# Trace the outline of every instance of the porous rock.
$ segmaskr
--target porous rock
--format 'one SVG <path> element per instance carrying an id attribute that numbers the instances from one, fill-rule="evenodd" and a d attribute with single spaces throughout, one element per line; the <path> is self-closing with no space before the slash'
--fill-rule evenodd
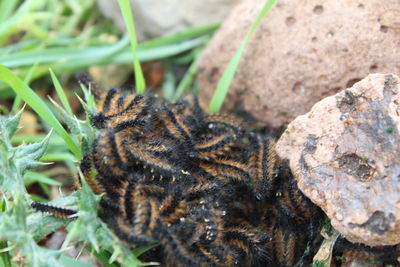
<path id="1" fill-rule="evenodd" d="M 398 76 L 391 74 L 371 74 L 353 86 L 333 96 L 328 97 L 315 104 L 307 114 L 297 117 L 288 127 L 277 143 L 277 152 L 280 157 L 289 160 L 290 167 L 302 192 L 316 204 L 322 208 L 331 220 L 332 225 L 351 242 L 360 242 L 370 246 L 391 245 L 400 243 L 400 81 Z"/>
<path id="2" fill-rule="evenodd" d="M 319 100 L 347 88 L 370 73 L 400 73 L 400 0 L 371 0 L 367 1 L 353 0 L 311 0 L 307 1 L 279 0 L 271 9 L 253 36 L 246 49 L 237 70 L 224 107 L 227 110 L 240 108 L 250 112 L 262 123 L 275 128 L 285 126 L 297 116 L 305 113 Z M 250 27 L 265 0 L 245 0 L 234 9 L 203 52 L 200 59 L 198 80 L 200 85 L 202 97 L 209 102 L 219 79 Z"/>
<path id="3" fill-rule="evenodd" d="M 131 0 L 131 5 L 135 20 L 136 33 L 140 41 L 173 34 L 191 28 L 205 26 L 214 23 L 221 22 L 235 5 L 242 0 L 190 0 L 170 0 L 166 1 L 152 0 Z M 99 0 L 98 3 L 100 9 L 104 15 L 112 19 L 117 26 L 124 32 L 125 26 L 117 1 L 103 0 Z"/>

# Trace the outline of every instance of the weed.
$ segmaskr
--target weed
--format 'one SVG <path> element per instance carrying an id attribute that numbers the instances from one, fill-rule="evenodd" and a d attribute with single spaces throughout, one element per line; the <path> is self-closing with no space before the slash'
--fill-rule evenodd
<path id="1" fill-rule="evenodd" d="M 22 111 L 12 116 L 0 117 L 0 193 L 0 266 L 14 266 L 15 261 L 32 266 L 71 266 L 86 267 L 91 265 L 63 255 L 71 242 L 79 242 L 105 266 L 143 266 L 153 264 L 139 261 L 137 257 L 150 248 L 140 248 L 132 251 L 128 246 L 117 239 L 104 222 L 99 219 L 97 213 L 100 196 L 94 194 L 83 179 L 81 188 L 69 196 L 56 199 L 49 203 L 56 206 L 69 207 L 78 211 L 75 220 L 56 218 L 52 216 L 33 212 L 31 205 L 32 201 L 42 201 L 46 199 L 27 193 L 26 186 L 37 183 L 50 198 L 50 186 L 61 186 L 46 173 L 31 170 L 44 165 L 46 161 L 64 161 L 73 172 L 77 171 L 75 166 L 88 149 L 96 134 L 90 125 L 88 118 L 95 108 L 89 88 L 82 87 L 84 100 L 79 99 L 87 115 L 85 121 L 76 117 L 56 74 L 67 75 L 95 65 L 134 63 L 136 86 L 138 93 L 144 92 L 145 83 L 139 62 L 162 59 L 180 64 L 189 64 L 189 68 L 176 88 L 174 78 L 167 97 L 176 100 L 193 84 L 200 52 L 219 25 L 214 24 L 137 44 L 132 16 L 124 0 L 119 0 L 129 34 L 121 37 L 108 21 L 99 20 L 99 14 L 92 11 L 96 1 L 12 0 L 0 2 L 0 98 L 4 99 L 14 97 L 12 111 L 20 110 L 23 101 L 40 116 L 44 127 L 55 129 L 53 134 L 38 134 L 31 136 L 15 135 Z M 223 76 L 210 106 L 215 113 L 221 108 L 238 63 L 247 43 L 261 20 L 275 1 L 267 1 Z M 49 69 L 52 82 L 62 106 L 50 99 L 51 105 L 39 97 L 29 84 L 48 74 Z M 66 227 L 68 234 L 60 250 L 50 250 L 38 245 L 39 241 L 61 227 Z M 110 44 L 99 38 L 103 34 L 115 36 L 118 41 Z"/>

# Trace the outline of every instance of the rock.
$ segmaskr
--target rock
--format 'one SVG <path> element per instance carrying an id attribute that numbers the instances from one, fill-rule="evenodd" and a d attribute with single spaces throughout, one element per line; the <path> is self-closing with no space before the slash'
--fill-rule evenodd
<path id="1" fill-rule="evenodd" d="M 392 74 L 371 74 L 351 88 L 324 99 L 314 105 L 309 113 L 298 117 L 291 123 L 279 140 L 276 147 L 278 155 L 287 160 L 302 192 L 316 204 L 322 208 L 331 220 L 331 225 L 350 241 L 363 243 L 370 246 L 392 245 L 400 243 L 400 99 L 399 78 Z"/>
<path id="2" fill-rule="evenodd" d="M 150 39 L 157 37 L 164 36 L 179 32 L 188 29 L 196 27 L 205 26 L 214 23 L 221 22 L 223 19 L 235 5 L 242 0 L 187 0 L 183 1 L 177 0 L 162 1 L 154 0 L 131 0 L 131 5 L 135 20 L 135 25 L 139 41 Z M 123 31 L 125 30 L 124 22 L 117 1 L 99 0 L 98 3 L 100 9 L 104 15 L 112 19 L 117 26 Z"/>
<path id="3" fill-rule="evenodd" d="M 22 114 L 20 121 L 20 123 L 19 123 L 21 128 L 18 132 L 18 135 L 33 135 L 37 134 L 38 126 L 38 120 L 35 114 L 29 111 L 27 111 L 25 110 Z"/>
<path id="4" fill-rule="evenodd" d="M 305 113 L 319 100 L 349 87 L 370 73 L 381 72 L 400 73 L 400 1 L 394 0 L 383 1 L 379 0 L 362 1 L 356 0 L 313 0 L 307 1 L 283 0 L 277 2 L 266 16 L 249 43 L 239 65 L 225 105 L 225 110 L 242 108 L 250 112 L 262 123 L 275 128 L 285 126 L 297 116 Z M 198 79 L 203 99 L 210 100 L 218 81 L 264 2 L 263 0 L 247 0 L 238 5 L 232 12 L 215 35 L 201 56 Z"/>
<path id="5" fill-rule="evenodd" d="M 133 74 L 132 65 L 107 64 L 108 65 L 92 66 L 88 70 L 90 77 L 104 88 L 111 88 L 121 86 L 128 79 L 129 75 Z M 107 75 L 104 74 L 107 73 Z"/>

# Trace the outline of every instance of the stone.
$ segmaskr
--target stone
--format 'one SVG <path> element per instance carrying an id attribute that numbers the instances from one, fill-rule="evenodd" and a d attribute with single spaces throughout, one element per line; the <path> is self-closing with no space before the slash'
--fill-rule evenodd
<path id="1" fill-rule="evenodd" d="M 131 0 L 131 5 L 135 20 L 136 33 L 139 41 L 142 41 L 172 34 L 196 27 L 205 26 L 214 23 L 218 23 L 222 21 L 233 7 L 242 0 L 187 0 L 183 1 L 177 0 L 160 1 L 156 0 Z M 117 1 L 99 0 L 98 5 L 102 13 L 107 17 L 111 18 L 121 31 L 125 31 L 125 25 Z"/>
<path id="2" fill-rule="evenodd" d="M 298 117 L 290 123 L 287 129 L 280 138 L 276 146 L 277 153 L 282 159 L 287 160 L 302 192 L 316 204 L 321 207 L 330 219 L 332 226 L 351 242 L 362 243 L 371 246 L 386 246 L 400 243 L 400 92 L 400 78 L 392 74 L 370 74 L 351 88 L 326 98 L 315 104 L 307 114 Z"/>
<path id="3" fill-rule="evenodd" d="M 29 111 L 25 110 L 23 112 L 19 123 L 20 127 L 21 127 L 17 133 L 19 135 L 33 135 L 37 134 L 38 128 L 38 120 L 35 114 Z"/>
<path id="4" fill-rule="evenodd" d="M 332 95 L 352 85 L 370 73 L 393 73 L 400 74 L 400 14 L 400 1 L 394 0 L 383 1 L 379 0 L 360 1 L 356 0 L 312 0 L 306 1 L 282 0 L 276 2 L 264 19 L 250 41 L 241 59 L 224 106 L 224 110 L 236 110 L 241 109 L 249 112 L 264 126 L 275 128 L 284 127 L 297 116 L 305 113 L 318 101 L 327 96 Z M 199 63 L 199 72 L 198 79 L 202 97 L 207 103 L 211 98 L 220 77 L 240 44 L 265 1 L 261 0 L 245 0 L 234 9 L 214 36 L 202 54 Z"/>

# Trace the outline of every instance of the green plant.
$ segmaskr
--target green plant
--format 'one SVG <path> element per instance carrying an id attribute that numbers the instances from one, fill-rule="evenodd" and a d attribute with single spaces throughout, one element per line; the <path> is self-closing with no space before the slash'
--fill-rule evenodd
<path id="1" fill-rule="evenodd" d="M 118 0 L 119 5 L 126 25 L 128 30 L 131 45 L 133 60 L 134 70 L 136 85 L 136 89 L 138 94 L 143 94 L 145 90 L 145 82 L 139 60 L 137 54 L 137 42 L 135 29 L 133 15 L 131 9 L 129 0 Z"/>
<path id="2" fill-rule="evenodd" d="M 329 218 L 325 218 L 323 222 L 323 225 L 325 233 L 329 236 L 332 236 L 335 230 L 331 224 Z"/>
<path id="3" fill-rule="evenodd" d="M 223 104 L 233 78 L 240 61 L 240 59 L 249 41 L 257 28 L 261 22 L 275 2 L 275 0 L 266 0 L 259 13 L 239 47 L 234 55 L 231 59 L 227 67 L 219 81 L 216 89 L 209 106 L 210 111 L 214 113 L 218 113 L 221 108 Z"/>
<path id="4" fill-rule="evenodd" d="M 143 263 L 136 257 L 147 250 L 133 251 L 126 245 L 120 242 L 97 216 L 97 209 L 100 196 L 95 195 L 87 184 L 82 179 L 82 188 L 67 197 L 58 199 L 51 203 L 58 206 L 73 206 L 79 211 L 76 220 L 70 221 L 36 213 L 32 213 L 30 206 L 31 199 L 25 190 L 26 180 L 31 179 L 49 184 L 57 184 L 56 182 L 38 173 L 26 171 L 28 169 L 43 165 L 42 159 L 50 138 L 50 134 L 40 142 L 14 147 L 11 142 L 11 138 L 18 128 L 18 124 L 22 111 L 11 117 L 0 117 L 0 142 L 2 150 L 0 152 L 0 166 L 2 170 L 0 177 L 0 191 L 5 193 L 2 197 L 2 202 L 3 211 L 0 216 L 0 238 L 3 249 L 2 261 L 6 266 L 10 261 L 10 256 L 8 251 L 12 250 L 15 255 L 21 255 L 26 262 L 33 266 L 63 266 L 68 262 L 72 262 L 76 266 L 89 266 L 89 265 L 61 255 L 71 241 L 76 241 L 90 244 L 89 250 L 107 266 L 114 266 L 111 262 L 119 262 L 123 265 L 140 266 L 150 265 L 155 263 Z M 80 155 L 86 150 L 94 134 L 87 121 L 81 121 L 59 106 L 56 106 L 57 114 L 69 128 L 70 132 L 69 137 L 74 140 L 78 140 L 81 145 L 78 149 Z M 60 250 L 48 250 L 39 246 L 35 243 L 65 224 L 69 233 Z M 92 108 L 91 94 L 83 87 L 85 98 L 82 102 L 89 113 Z M 60 125 L 62 124 L 50 110 L 48 116 L 52 116 Z M 42 109 L 46 107 L 44 102 L 37 102 L 37 106 Z M 51 73 L 55 82 L 56 80 L 55 73 Z M 9 72 L 9 77 L 14 77 Z M 57 92 L 62 95 L 62 90 Z"/>
<path id="5" fill-rule="evenodd" d="M 81 152 L 78 148 L 76 143 L 68 134 L 55 117 L 47 105 L 30 87 L 25 84 L 14 74 L 8 69 L 0 64 L 0 80 L 8 84 L 18 95 L 22 99 L 47 123 L 52 126 L 55 130 L 64 140 L 67 145 L 71 151 L 77 158 L 81 158 Z"/>
<path id="6" fill-rule="evenodd" d="M 342 256 L 336 256 L 336 261 L 338 261 L 340 263 L 345 263 L 346 262 L 346 258 Z"/>
<path id="7" fill-rule="evenodd" d="M 376 264 L 376 260 L 375 257 L 374 258 L 373 256 L 369 258 L 369 263 L 372 264 Z"/>
<path id="8" fill-rule="evenodd" d="M 325 265 L 325 262 L 321 261 L 315 261 L 312 265 L 312 267 L 325 267 L 326 263 Z"/>
<path id="9" fill-rule="evenodd" d="M 13 116 L 0 117 L 0 193 L 0 266 L 15 266 L 14 260 L 18 258 L 31 266 L 92 266 L 61 254 L 71 242 L 79 242 L 105 266 L 142 266 L 152 264 L 141 262 L 137 257 L 150 248 L 140 248 L 133 251 L 115 237 L 107 226 L 97 217 L 97 209 L 100 196 L 95 195 L 83 179 L 81 188 L 69 196 L 53 200 L 51 204 L 70 207 L 78 211 L 75 220 L 66 220 L 34 212 L 30 206 L 31 201 L 47 201 L 42 197 L 27 194 L 26 187 L 36 182 L 48 197 L 50 197 L 50 187 L 62 185 L 51 178 L 51 170 L 33 171 L 29 169 L 44 165 L 46 161 L 64 161 L 73 173 L 78 171 L 75 166 L 88 149 L 95 135 L 87 117 L 95 110 L 93 98 L 87 88 L 82 87 L 84 101 L 79 98 L 87 116 L 85 120 L 78 119 L 75 115 L 61 84 L 56 74 L 66 75 L 94 65 L 117 64 L 125 64 L 133 61 L 137 91 L 143 94 L 145 86 L 143 75 L 139 62 L 162 59 L 168 64 L 190 65 L 179 84 L 171 70 L 164 86 L 165 98 L 178 100 L 193 83 L 197 70 L 197 63 L 201 50 L 219 25 L 214 24 L 137 44 L 132 16 L 125 0 L 119 1 L 128 30 L 128 35 L 120 37 L 107 21 L 97 23 L 98 14 L 91 12 L 96 1 L 10 0 L 0 2 L 0 98 L 4 99 L 14 97 L 12 111 L 16 112 L 24 102 L 39 115 L 45 128 L 54 130 L 55 134 L 13 135 L 18 129 L 18 124 L 22 111 Z M 259 15 L 246 36 L 221 80 L 211 106 L 216 113 L 222 105 L 240 58 L 252 34 L 274 2 L 267 0 Z M 50 77 L 62 106 L 51 99 L 52 105 L 48 101 L 42 100 L 29 84 L 45 76 Z M 60 250 L 49 250 L 36 243 L 62 226 L 68 230 L 68 235 Z M 101 39 L 102 34 L 113 36 L 117 41 L 113 43 Z M 75 34 L 76 29 L 80 29 L 80 35 Z"/>
<path id="10" fill-rule="evenodd" d="M 134 47 L 135 53 L 129 46 L 129 39 L 134 44 L 134 31 L 127 35 L 121 37 L 109 21 L 100 18 L 94 7 L 97 1 L 91 0 L 86 1 L 48 0 L 9 0 L 1 2 L 0 11 L 0 64 L 12 69 L 18 77 L 25 77 L 24 82 L 28 84 L 46 75 L 49 68 L 65 75 L 96 65 L 117 64 L 130 64 L 133 60 L 142 62 L 162 59 L 168 61 L 185 56 L 180 55 L 204 44 L 208 41 L 211 34 L 218 28 L 218 23 L 198 28 L 193 28 L 181 33 L 144 42 Z M 7 98 L 14 97 L 14 92 L 5 83 L 0 83 L 0 98 Z M 136 81 L 142 84 L 135 87 L 144 89 L 144 80 L 138 76 Z M 140 64 L 135 63 L 135 74 L 139 75 Z M 17 96 L 14 111 L 18 108 L 20 101 Z M 134 29 L 131 21 L 127 26 Z"/>
<path id="11" fill-rule="evenodd" d="M 51 264 L 60 265 L 56 257 L 61 252 L 52 251 L 41 247 L 36 244 L 35 238 L 39 238 L 44 237 L 39 234 L 41 225 L 32 223 L 27 219 L 30 212 L 29 203 L 30 199 L 25 189 L 24 180 L 24 175 L 27 169 L 34 168 L 44 164 L 38 160 L 43 154 L 47 146 L 50 134 L 39 143 L 36 143 L 14 147 L 11 143 L 11 139 L 18 128 L 18 124 L 22 112 L 20 112 L 11 117 L 0 117 L 0 132 L 2 133 L 0 137 L 0 169 L 2 170 L 0 174 L 0 191 L 5 193 L 1 194 L 2 210 L 0 217 L 0 240 L 2 241 L 3 251 L 2 259 L 4 265 L 10 266 L 10 258 L 7 251 L 13 249 L 17 255 L 21 255 L 34 266 L 45 266 L 45 264 Z M 59 227 L 64 223 L 56 219 L 52 225 Z"/>

